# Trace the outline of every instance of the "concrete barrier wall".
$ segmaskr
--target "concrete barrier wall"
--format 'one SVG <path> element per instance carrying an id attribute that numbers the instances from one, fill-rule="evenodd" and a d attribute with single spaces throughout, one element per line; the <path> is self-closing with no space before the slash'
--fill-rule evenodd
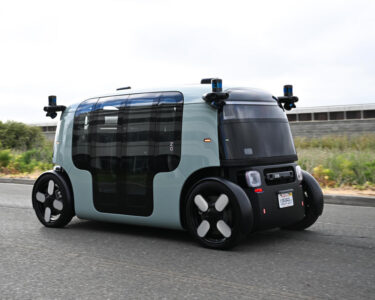
<path id="1" fill-rule="evenodd" d="M 375 119 L 369 119 L 367 120 L 353 120 L 331 121 L 291 122 L 290 123 L 291 130 L 294 137 L 298 136 L 305 137 L 319 137 L 329 135 L 356 135 L 368 133 L 375 133 Z"/>
<path id="2" fill-rule="evenodd" d="M 54 141 L 55 135 L 55 131 L 51 131 L 49 132 L 43 132 L 44 136 L 49 140 Z"/>

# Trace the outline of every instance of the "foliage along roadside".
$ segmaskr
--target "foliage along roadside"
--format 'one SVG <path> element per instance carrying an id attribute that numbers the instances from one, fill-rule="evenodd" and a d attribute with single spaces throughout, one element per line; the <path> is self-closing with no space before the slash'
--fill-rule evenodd
<path id="1" fill-rule="evenodd" d="M 327 136 L 319 138 L 295 138 L 295 143 L 297 150 L 301 167 L 311 173 L 319 182 L 324 187 L 331 187 L 350 186 L 357 189 L 370 189 L 375 190 L 375 134 L 365 134 L 367 135 L 354 136 L 350 137 L 346 136 Z"/>
<path id="2" fill-rule="evenodd" d="M 52 143 L 46 140 L 39 127 L 31 126 L 21 123 L 12 121 L 4 123 L 0 122 L 0 173 L 7 175 L 25 173 L 31 173 L 37 170 L 43 171 L 53 168 L 52 159 Z"/>

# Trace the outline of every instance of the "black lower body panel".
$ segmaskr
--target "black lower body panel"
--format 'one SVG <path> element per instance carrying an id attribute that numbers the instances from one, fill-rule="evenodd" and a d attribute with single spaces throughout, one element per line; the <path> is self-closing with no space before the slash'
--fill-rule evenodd
<path id="1" fill-rule="evenodd" d="M 291 183 L 268 186 L 263 187 L 263 192 L 259 193 L 255 193 L 251 188 L 246 189 L 253 208 L 255 222 L 254 226 L 256 230 L 259 230 L 277 227 L 282 227 L 290 225 L 299 221 L 303 218 L 305 214 L 303 190 L 301 185 L 296 181 Z M 280 193 L 292 194 L 293 202 L 293 206 L 284 207 L 280 207 L 279 198 Z"/>

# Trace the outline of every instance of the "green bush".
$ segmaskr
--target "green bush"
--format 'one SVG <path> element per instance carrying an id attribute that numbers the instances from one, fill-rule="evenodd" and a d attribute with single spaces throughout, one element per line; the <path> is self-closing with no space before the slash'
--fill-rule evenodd
<path id="1" fill-rule="evenodd" d="M 45 147 L 40 149 L 34 149 L 24 152 L 19 155 L 17 155 L 14 161 L 14 169 L 22 173 L 30 173 L 37 169 L 44 171 L 45 170 L 50 169 L 54 166 L 51 162 L 52 156 L 52 152 L 49 148 Z"/>
<path id="2" fill-rule="evenodd" d="M 30 173 L 34 170 L 37 165 L 37 161 L 35 160 L 34 159 L 27 162 L 25 159 L 25 158 L 22 154 L 15 159 L 14 166 L 15 170 L 16 170 L 21 173 Z"/>
<path id="3" fill-rule="evenodd" d="M 2 123 L 0 120 L 0 168 L 0 172 L 9 174 L 24 173 L 30 173 L 35 170 L 39 170 L 43 171 L 52 168 L 52 154 L 53 144 L 45 138 L 39 127 L 31 126 L 17 122 L 10 122 Z M 1 150 L 5 148 L 6 150 Z"/>
<path id="4" fill-rule="evenodd" d="M 350 185 L 357 188 L 366 187 L 373 187 L 375 184 L 375 135 L 366 135 L 351 137 L 342 136 L 336 137 L 331 136 L 327 137 L 307 139 L 308 138 L 296 138 L 295 142 L 301 167 L 314 175 L 315 178 L 324 186 L 335 186 Z"/>
<path id="5" fill-rule="evenodd" d="M 9 150 L 0 150 L 0 167 L 7 167 L 10 162 L 12 158 L 11 151 Z"/>

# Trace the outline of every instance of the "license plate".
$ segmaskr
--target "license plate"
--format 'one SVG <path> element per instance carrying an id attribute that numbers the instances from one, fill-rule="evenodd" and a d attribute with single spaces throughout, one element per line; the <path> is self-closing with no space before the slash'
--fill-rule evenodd
<path id="1" fill-rule="evenodd" d="M 294 205 L 293 198 L 293 193 L 291 192 L 283 192 L 278 194 L 279 207 L 282 208 L 289 207 Z"/>

